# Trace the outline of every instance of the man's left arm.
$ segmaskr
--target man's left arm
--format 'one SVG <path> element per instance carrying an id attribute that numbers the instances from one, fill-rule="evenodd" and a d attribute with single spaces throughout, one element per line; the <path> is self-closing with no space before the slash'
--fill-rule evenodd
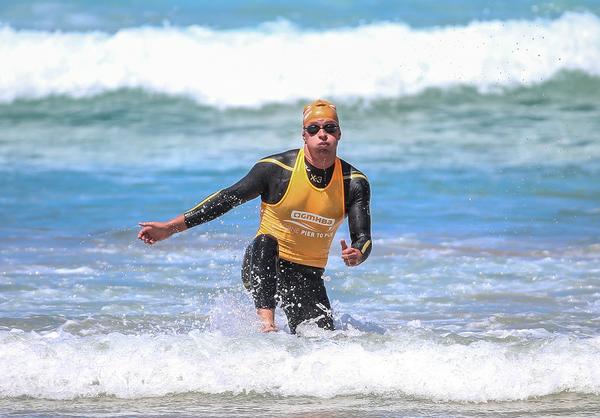
<path id="1" fill-rule="evenodd" d="M 348 197 L 349 201 L 348 208 L 348 221 L 350 233 L 350 237 L 352 242 L 349 248 L 343 239 L 341 243 L 342 249 L 342 257 L 346 265 L 351 266 L 359 265 L 367 259 L 372 249 L 370 207 L 370 187 L 367 178 L 361 175 L 350 180 Z"/>

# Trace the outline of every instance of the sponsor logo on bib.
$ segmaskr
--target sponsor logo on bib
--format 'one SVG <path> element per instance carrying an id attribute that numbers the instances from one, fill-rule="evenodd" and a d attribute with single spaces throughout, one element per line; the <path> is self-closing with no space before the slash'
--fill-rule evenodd
<path id="1" fill-rule="evenodd" d="M 291 213 L 291 219 L 296 220 L 304 221 L 326 226 L 331 226 L 334 224 L 335 220 L 331 218 L 324 217 L 319 215 L 308 212 L 293 210 Z"/>
<path id="2" fill-rule="evenodd" d="M 331 231 L 331 230 L 335 223 L 335 219 L 324 217 L 313 213 L 295 210 L 293 210 L 290 215 L 290 219 L 284 221 L 291 225 L 290 226 L 291 231 L 305 236 L 318 238 L 332 237 L 332 232 L 320 232 L 320 228 L 317 226 L 327 227 L 327 231 Z M 293 225 L 301 227 L 300 229 L 293 226 Z"/>

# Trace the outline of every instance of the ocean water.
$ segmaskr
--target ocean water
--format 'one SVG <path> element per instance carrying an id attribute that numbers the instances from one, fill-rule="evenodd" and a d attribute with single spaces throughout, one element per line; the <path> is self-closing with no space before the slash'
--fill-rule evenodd
<path id="1" fill-rule="evenodd" d="M 328 417 L 465 416 L 599 416 L 600 407 L 600 4 L 596 1 L 490 1 L 240 2 L 142 1 L 71 2 L 0 2 L 0 249 L 0 414 L 7 416 L 319 416 Z M 149 248 L 136 239 L 138 221 L 169 219 L 241 177 L 261 157 L 301 145 L 301 106 L 319 96 L 337 103 L 343 134 L 338 153 L 368 175 L 372 188 L 373 252 L 365 264 L 348 270 L 334 241 L 325 278 L 338 330 L 329 333 L 304 323 L 296 336 L 290 335 L 280 312 L 277 317 L 280 333 L 261 334 L 239 273 L 243 251 L 258 227 L 258 199 L 212 221 Z M 341 226 L 337 239 L 348 239 L 347 227 Z"/>

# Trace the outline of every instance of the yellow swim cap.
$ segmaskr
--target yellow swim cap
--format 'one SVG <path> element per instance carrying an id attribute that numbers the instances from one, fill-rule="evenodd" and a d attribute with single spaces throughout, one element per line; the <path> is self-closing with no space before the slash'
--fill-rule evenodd
<path id="1" fill-rule="evenodd" d="M 318 119 L 332 119 L 339 123 L 336 106 L 328 101 L 323 99 L 318 99 L 304 107 L 303 116 L 303 123 L 305 124 L 313 120 Z"/>

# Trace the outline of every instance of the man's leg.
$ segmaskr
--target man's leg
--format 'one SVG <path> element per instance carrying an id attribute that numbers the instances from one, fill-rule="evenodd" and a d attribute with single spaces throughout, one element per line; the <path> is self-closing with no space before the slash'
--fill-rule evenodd
<path id="1" fill-rule="evenodd" d="M 279 260 L 279 276 L 277 292 L 282 302 L 282 307 L 287 317 L 291 333 L 295 333 L 297 325 L 306 320 L 314 320 L 319 327 L 330 330 L 334 329 L 333 319 L 331 308 L 322 277 L 325 269 L 301 265 L 283 260 Z"/>
<path id="2" fill-rule="evenodd" d="M 247 290 L 251 292 L 258 315 L 262 322 L 262 329 L 264 332 L 275 331 L 274 313 L 276 304 L 275 298 L 277 282 L 277 276 L 278 246 L 277 240 L 272 236 L 263 234 L 257 236 L 247 248 L 245 254 L 242 269 L 242 281 Z"/>

